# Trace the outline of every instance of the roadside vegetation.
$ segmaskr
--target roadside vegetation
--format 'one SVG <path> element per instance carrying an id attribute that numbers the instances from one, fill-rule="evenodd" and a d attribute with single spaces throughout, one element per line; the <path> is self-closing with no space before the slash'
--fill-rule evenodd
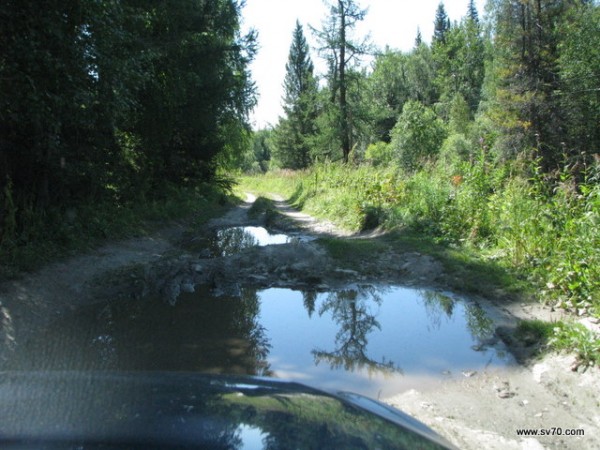
<path id="1" fill-rule="evenodd" d="M 503 0 L 489 3 L 485 20 L 481 19 L 473 1 L 466 2 L 466 16 L 452 23 L 441 1 L 436 13 L 431 43 L 426 43 L 418 32 L 412 51 L 378 50 L 368 70 L 356 62 L 369 50 L 369 43 L 354 33 L 354 25 L 367 14 L 354 0 L 332 2 L 329 16 L 321 28 L 312 30 L 321 45 L 317 55 L 327 60 L 329 69 L 318 82 L 300 23 L 292 34 L 283 102 L 285 116 L 273 127 L 256 131 L 253 144 L 242 160 L 241 188 L 267 195 L 274 192 L 283 195 L 295 206 L 355 232 L 379 228 L 388 231 L 386 245 L 416 249 L 434 255 L 465 282 L 462 289 L 516 293 L 571 313 L 573 321 L 538 326 L 548 332 L 545 348 L 575 350 L 584 365 L 596 363 L 599 355 L 598 335 L 575 322 L 585 316 L 594 324 L 600 320 L 600 153 L 598 80 L 600 76 L 600 57 L 597 30 L 600 25 L 600 9 L 597 2 L 543 2 Z M 327 242 L 333 253 L 362 254 L 357 245 Z"/>
<path id="2" fill-rule="evenodd" d="M 187 215 L 199 209 L 209 210 L 226 190 L 230 182 L 222 175 L 249 143 L 248 113 L 256 99 L 248 68 L 255 52 L 255 34 L 240 35 L 241 4 L 235 0 L 116 1 L 94 1 L 44 2 L 27 0 L 3 3 L 0 15 L 0 269 L 5 275 L 29 269 L 73 249 L 93 245 L 99 240 L 142 232 L 149 225 L 143 221 Z"/>
<path id="3" fill-rule="evenodd" d="M 16 276 L 19 272 L 33 270 L 57 258 L 90 249 L 109 239 L 119 239 L 147 235 L 174 221 L 183 220 L 195 226 L 205 222 L 211 218 L 223 213 L 228 205 L 235 201 L 230 190 L 210 184 L 204 184 L 194 188 L 184 188 L 173 186 L 164 189 L 163 193 L 152 198 L 124 204 L 117 204 L 107 201 L 92 205 L 86 204 L 74 205 L 65 212 L 60 209 L 50 209 L 41 217 L 35 210 L 19 211 L 22 216 L 18 223 L 10 213 L 5 225 L 7 233 L 0 244 L 0 280 Z"/>

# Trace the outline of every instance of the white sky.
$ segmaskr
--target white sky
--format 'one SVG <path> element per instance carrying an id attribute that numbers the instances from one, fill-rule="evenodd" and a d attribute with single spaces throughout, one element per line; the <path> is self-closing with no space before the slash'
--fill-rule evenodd
<path id="1" fill-rule="evenodd" d="M 323 20 L 328 14 L 323 0 L 247 0 L 246 5 L 242 12 L 243 20 L 243 31 L 254 27 L 258 32 L 259 51 L 251 67 L 253 78 L 257 85 L 259 94 L 258 104 L 250 118 L 255 129 L 277 124 L 279 116 L 283 114 L 281 107 L 286 64 L 296 19 L 302 24 L 308 43 L 313 47 L 316 43 L 309 26 L 320 28 Z M 359 0 L 360 6 L 369 8 L 367 16 L 355 31 L 355 36 L 360 37 L 370 34 L 372 43 L 378 48 L 384 49 L 387 44 L 390 48 L 407 51 L 413 48 L 418 26 L 425 42 L 430 42 L 436 10 L 440 0 Z M 458 21 L 466 15 L 469 0 L 444 0 L 445 9 L 451 21 Z M 311 57 L 318 73 L 324 72 L 324 66 L 316 51 L 311 48 Z M 483 18 L 485 0 L 476 0 L 479 16 Z"/>

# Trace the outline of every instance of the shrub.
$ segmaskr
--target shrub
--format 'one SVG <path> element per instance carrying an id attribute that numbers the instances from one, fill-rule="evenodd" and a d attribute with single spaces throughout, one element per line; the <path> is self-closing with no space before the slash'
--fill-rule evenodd
<path id="1" fill-rule="evenodd" d="M 413 171 L 423 167 L 426 162 L 434 157 L 438 152 L 446 134 L 445 126 L 442 121 L 438 119 L 434 111 L 417 101 L 408 101 L 405 105 L 396 125 L 392 131 L 392 140 L 391 145 L 395 156 L 399 161 L 401 166 L 406 170 Z"/>

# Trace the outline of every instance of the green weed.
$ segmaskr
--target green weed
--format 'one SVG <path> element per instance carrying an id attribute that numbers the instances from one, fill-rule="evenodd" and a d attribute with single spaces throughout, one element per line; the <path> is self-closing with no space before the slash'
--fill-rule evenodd
<path id="1" fill-rule="evenodd" d="M 548 343 L 553 349 L 574 352 L 578 355 L 579 363 L 584 366 L 597 365 L 600 361 L 600 337 L 582 325 L 577 323 L 565 323 L 559 322 L 553 329 L 553 334 Z"/>

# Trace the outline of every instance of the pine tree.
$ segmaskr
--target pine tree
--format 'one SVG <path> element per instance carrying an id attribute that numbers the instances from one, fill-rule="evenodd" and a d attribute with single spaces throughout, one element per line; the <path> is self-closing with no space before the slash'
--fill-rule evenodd
<path id="1" fill-rule="evenodd" d="M 277 152 L 280 163 L 283 167 L 297 169 L 307 167 L 310 163 L 310 148 L 307 141 L 314 132 L 314 122 L 316 118 L 316 103 L 317 83 L 314 73 L 314 66 L 310 57 L 310 50 L 304 35 L 302 25 L 297 20 L 293 35 L 286 67 L 286 75 L 284 81 L 283 109 L 286 115 L 280 122 L 277 135 Z"/>

